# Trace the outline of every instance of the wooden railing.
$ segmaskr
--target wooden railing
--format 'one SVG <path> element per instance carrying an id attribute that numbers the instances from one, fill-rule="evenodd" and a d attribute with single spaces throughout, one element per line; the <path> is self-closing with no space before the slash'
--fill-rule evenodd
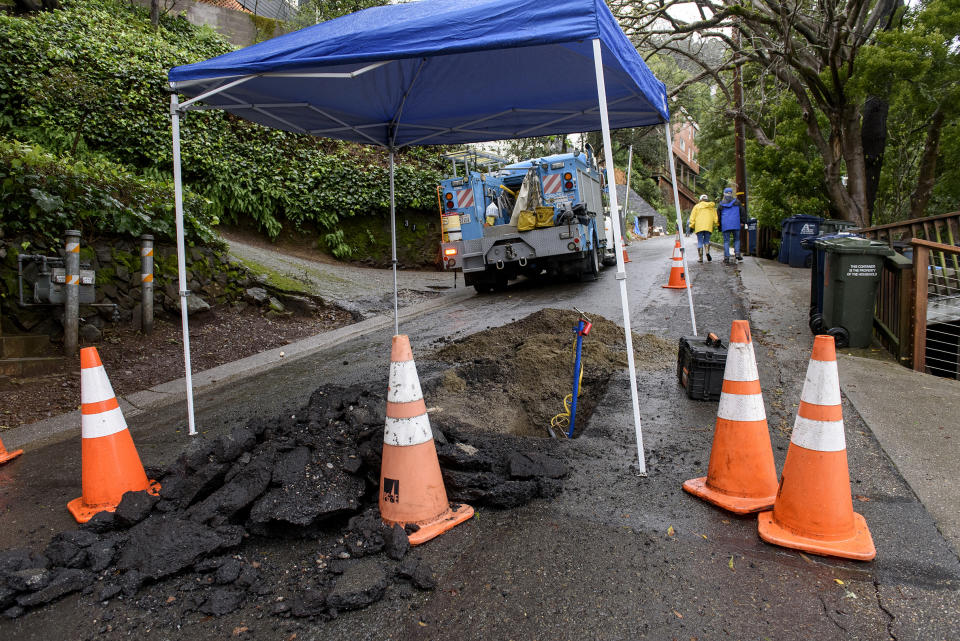
<path id="1" fill-rule="evenodd" d="M 874 313 L 874 327 L 880 343 L 904 366 L 913 367 L 913 320 L 914 284 L 913 261 L 899 254 L 884 259 Z"/>
<path id="2" fill-rule="evenodd" d="M 960 247 L 916 238 L 909 242 L 913 248 L 914 300 L 912 319 L 913 341 L 913 370 L 960 379 L 960 270 L 957 266 L 960 261 Z M 939 256 L 941 265 L 936 264 Z"/>
<path id="3" fill-rule="evenodd" d="M 856 233 L 870 239 L 886 242 L 892 247 L 899 243 L 909 244 L 912 239 L 921 239 L 933 242 L 954 245 L 960 240 L 960 211 L 940 215 L 851 230 Z"/>

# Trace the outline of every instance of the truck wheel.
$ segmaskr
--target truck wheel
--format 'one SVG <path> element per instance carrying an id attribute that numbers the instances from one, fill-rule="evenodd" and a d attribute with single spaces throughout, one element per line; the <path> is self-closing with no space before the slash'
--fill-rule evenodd
<path id="1" fill-rule="evenodd" d="M 475 291 L 479 294 L 484 294 L 489 293 L 492 289 L 492 285 L 489 283 L 477 283 L 473 285 Z"/>

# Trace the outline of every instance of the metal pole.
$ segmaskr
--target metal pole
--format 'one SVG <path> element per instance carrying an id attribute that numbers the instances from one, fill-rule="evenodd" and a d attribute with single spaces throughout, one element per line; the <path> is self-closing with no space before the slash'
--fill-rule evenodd
<path id="1" fill-rule="evenodd" d="M 746 173 L 745 158 L 745 125 L 743 117 L 743 92 L 741 70 L 741 65 L 737 64 L 734 69 L 733 84 L 735 115 L 735 166 L 736 196 L 741 202 L 745 217 L 749 216 L 747 209 Z M 737 232 L 740 236 L 742 253 L 749 254 L 749 234 L 738 228 Z M 739 50 L 741 34 L 739 24 L 734 30 L 734 37 L 735 45 Z M 745 246 L 747 251 L 742 251 Z"/>
<path id="2" fill-rule="evenodd" d="M 77 230 L 66 230 L 65 235 L 65 282 L 64 333 L 64 351 L 66 356 L 71 357 L 77 354 L 78 340 L 79 312 L 79 283 L 80 277 L 79 254 L 80 238 L 81 232 Z"/>
<path id="3" fill-rule="evenodd" d="M 668 153 L 668 162 L 670 169 L 675 204 L 677 228 L 677 237 L 683 248 L 682 219 L 679 201 L 678 188 L 675 169 L 675 161 L 672 149 L 672 139 L 669 122 L 664 123 Z M 698 336 L 692 295 L 692 284 L 689 275 L 689 271 L 685 251 L 681 251 L 681 255 L 683 264 L 684 275 L 686 279 L 686 287 L 693 335 Z"/>
<path id="4" fill-rule="evenodd" d="M 173 149 L 173 163 L 178 264 L 179 288 L 184 355 L 185 381 L 187 404 L 189 435 L 196 435 L 192 381 L 187 300 L 190 293 L 187 289 L 184 238 L 183 203 L 181 165 L 179 117 L 179 105 L 177 93 L 171 93 L 171 110 Z"/>
<path id="5" fill-rule="evenodd" d="M 626 225 L 626 220 L 628 213 L 628 208 L 630 193 L 630 187 L 632 167 L 632 143 L 629 147 L 628 158 L 628 165 L 626 179 L 625 201 L 620 221 L 621 231 L 625 233 Z"/>
<path id="6" fill-rule="evenodd" d="M 637 386 L 637 382 L 627 290 L 623 251 L 623 241 L 620 227 L 608 113 L 602 62 L 602 51 L 599 39 L 593 39 L 593 48 L 603 144 L 608 186 L 613 186 L 609 189 L 611 222 L 614 226 L 617 267 L 616 279 L 619 283 L 620 294 L 624 324 L 625 340 L 630 380 L 631 395 L 638 453 L 638 474 L 645 476 L 646 472 Z"/>
<path id="7" fill-rule="evenodd" d="M 154 289 L 154 237 L 149 234 L 142 234 L 141 239 L 141 330 L 144 334 L 152 334 L 154 317 L 153 309 L 154 301 L 153 293 Z"/>
<path id="8" fill-rule="evenodd" d="M 398 296 L 397 265 L 397 252 L 396 229 L 394 176 L 395 172 L 394 161 L 394 149 L 391 145 L 389 155 L 389 182 L 390 204 L 391 241 L 392 245 L 392 262 L 394 293 L 394 307 L 395 335 L 399 335 Z"/>

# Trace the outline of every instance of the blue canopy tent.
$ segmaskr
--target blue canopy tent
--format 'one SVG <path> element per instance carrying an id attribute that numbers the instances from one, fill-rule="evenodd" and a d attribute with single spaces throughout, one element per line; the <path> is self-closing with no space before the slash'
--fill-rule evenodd
<path id="1" fill-rule="evenodd" d="M 405 146 L 463 143 L 602 130 L 608 184 L 615 184 L 609 129 L 666 124 L 670 120 L 664 85 L 652 75 L 602 0 L 424 0 L 412 3 L 371 8 L 198 63 L 170 69 L 181 298 L 187 296 L 183 256 L 179 118 L 190 109 L 222 109 L 246 119 L 283 130 L 383 146 L 390 151 L 391 227 L 395 231 L 393 176 L 394 150 Z M 645 470 L 616 190 L 610 190 L 610 196 L 637 437 L 640 471 Z M 194 433 L 187 316 L 182 311 L 190 430 Z M 395 232 L 393 249 L 395 330 L 398 334 Z M 667 147 L 671 150 L 671 131 L 666 125 Z M 680 228 L 679 199 L 674 194 Z"/>

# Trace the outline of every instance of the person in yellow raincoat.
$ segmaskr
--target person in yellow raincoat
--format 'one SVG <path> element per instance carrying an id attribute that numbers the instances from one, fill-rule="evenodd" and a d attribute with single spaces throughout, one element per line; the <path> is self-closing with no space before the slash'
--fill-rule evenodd
<path id="1" fill-rule="evenodd" d="M 702 264 L 705 250 L 707 261 L 713 261 L 710 252 L 710 238 L 713 231 L 719 224 L 718 216 L 715 203 L 708 200 L 707 195 L 701 195 L 699 201 L 693 208 L 689 217 L 688 225 L 697 235 L 699 262 Z"/>

